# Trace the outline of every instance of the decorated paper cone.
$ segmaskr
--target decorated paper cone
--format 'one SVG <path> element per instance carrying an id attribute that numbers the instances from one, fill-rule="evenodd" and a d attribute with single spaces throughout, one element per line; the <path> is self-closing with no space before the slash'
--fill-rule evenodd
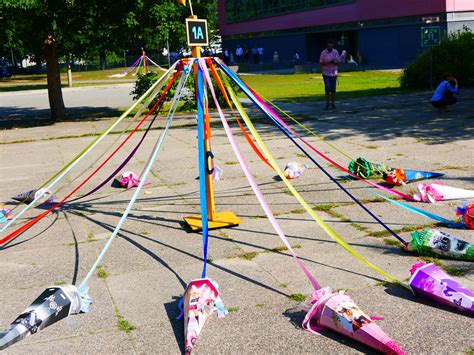
<path id="1" fill-rule="evenodd" d="M 190 282 L 184 296 L 184 321 L 185 343 L 185 350 L 186 354 L 190 354 L 195 345 L 201 331 L 208 317 L 215 311 L 217 311 L 219 317 L 223 317 L 228 312 L 223 306 L 219 296 L 218 285 L 216 281 L 206 278 L 203 279 L 197 279 Z"/>
<path id="2" fill-rule="evenodd" d="M 7 208 L 4 206 L 0 206 L 0 224 L 6 223 L 8 219 L 11 219 L 11 210 Z"/>
<path id="3" fill-rule="evenodd" d="M 35 199 L 39 199 L 48 194 L 50 194 L 50 191 L 45 189 L 38 189 L 40 190 L 33 189 L 15 196 L 11 198 L 13 199 L 20 202 L 26 203 L 30 203 Z"/>
<path id="4" fill-rule="evenodd" d="M 434 264 L 427 264 L 421 263 L 413 266 L 411 271 L 412 275 L 409 281 L 409 285 L 415 295 L 429 299 L 433 301 L 459 310 L 470 315 L 474 315 L 474 293 L 463 286 Z"/>
<path id="5" fill-rule="evenodd" d="M 415 181 L 427 179 L 436 178 L 443 176 L 444 174 L 440 173 L 421 171 L 404 169 L 405 174 L 407 183 Z"/>
<path id="6" fill-rule="evenodd" d="M 395 169 L 385 174 L 384 173 L 384 178 L 387 184 L 397 186 L 416 181 L 433 178 L 436 178 L 444 175 L 445 174 L 439 173 L 422 171 L 402 169 Z"/>
<path id="7" fill-rule="evenodd" d="M 366 179 L 378 176 L 388 173 L 392 169 L 388 167 L 384 164 L 378 164 L 372 163 L 361 157 L 358 157 L 355 161 L 351 161 L 348 167 L 348 170 L 355 175 Z"/>
<path id="8" fill-rule="evenodd" d="M 431 184 L 431 186 L 435 186 L 438 191 L 443 195 L 443 200 L 464 199 L 469 199 L 474 198 L 474 192 L 473 190 L 469 190 L 458 188 L 443 185 L 439 184 Z"/>
<path id="9" fill-rule="evenodd" d="M 329 288 L 324 288 L 314 292 L 312 296 L 312 300 L 311 308 L 307 314 L 303 322 L 303 327 L 313 332 L 317 332 L 317 328 L 327 328 L 337 332 L 379 351 L 386 354 L 405 354 L 405 352 L 378 326 L 373 322 L 371 318 L 362 311 L 359 308 L 350 297 L 342 292 L 336 293 L 332 293 Z"/>
<path id="10" fill-rule="evenodd" d="M 37 190 L 31 190 L 17 195 L 11 198 L 13 199 L 20 202 L 29 203 L 33 201 L 35 194 Z"/>
<path id="11" fill-rule="evenodd" d="M 465 203 L 464 206 L 458 207 L 456 210 L 456 214 L 458 217 L 459 224 L 460 223 L 464 224 L 467 229 L 474 230 L 474 203 L 469 204 Z"/>
<path id="12" fill-rule="evenodd" d="M 127 171 L 116 177 L 113 182 L 111 186 L 113 187 L 124 188 L 128 189 L 139 186 L 140 181 L 138 175 L 133 172 L 129 171 Z"/>
<path id="13" fill-rule="evenodd" d="M 420 255 L 429 256 L 440 256 L 442 257 L 458 259 L 470 261 L 474 261 L 474 244 L 459 239 L 442 231 L 430 228 L 427 228 L 421 231 L 417 231 L 411 234 L 412 240 L 408 246 L 408 250 L 416 250 Z"/>
<path id="14" fill-rule="evenodd" d="M 299 177 L 304 171 L 308 169 L 308 167 L 306 164 L 302 164 L 295 162 L 291 162 L 287 163 L 284 169 L 284 173 L 287 178 L 290 179 L 294 179 Z"/>
<path id="15" fill-rule="evenodd" d="M 22 340 L 28 336 L 35 333 L 56 322 L 73 314 L 81 312 L 81 299 L 79 292 L 75 286 L 69 285 L 68 286 L 54 287 L 47 288 L 26 310 L 13 321 L 7 329 L 0 333 L 0 351 L 15 343 Z"/>

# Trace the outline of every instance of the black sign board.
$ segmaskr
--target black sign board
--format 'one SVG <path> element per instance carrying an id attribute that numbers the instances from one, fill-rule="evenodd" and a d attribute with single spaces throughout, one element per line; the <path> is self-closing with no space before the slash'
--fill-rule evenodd
<path id="1" fill-rule="evenodd" d="M 192 47 L 195 46 L 207 46 L 209 45 L 208 41 L 207 20 L 203 19 L 186 19 L 186 26 L 187 38 L 188 46 Z"/>

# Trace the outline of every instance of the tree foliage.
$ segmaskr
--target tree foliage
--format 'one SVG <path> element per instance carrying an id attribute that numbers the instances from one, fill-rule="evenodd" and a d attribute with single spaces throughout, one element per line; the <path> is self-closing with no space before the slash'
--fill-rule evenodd
<path id="1" fill-rule="evenodd" d="M 474 34 L 469 28 L 465 27 L 464 29 L 450 34 L 444 39 L 443 39 L 438 47 L 434 47 L 419 55 L 416 60 L 408 65 L 403 72 L 401 79 L 401 83 L 402 87 L 418 89 L 419 88 L 430 88 L 430 65 L 432 68 L 432 72 L 434 83 L 440 82 L 446 73 L 450 73 L 457 77 L 461 86 L 473 86 L 474 84 L 474 54 Z"/>
<path id="2" fill-rule="evenodd" d="M 184 24 L 185 18 L 189 16 L 189 8 L 181 5 L 175 0 L 26 0 L 0 0 L 0 29 L 5 35 L 0 44 L 0 56 L 7 57 L 11 50 L 15 51 L 15 56 L 20 58 L 29 55 L 41 60 L 42 44 L 47 32 L 54 32 L 58 47 L 59 56 L 65 58 L 70 52 L 77 58 L 92 58 L 110 52 L 121 54 L 128 50 L 139 53 L 141 47 L 158 50 L 169 45 L 171 49 L 177 50 L 186 45 L 186 38 Z M 217 28 L 217 9 L 215 0 L 194 0 L 194 11 L 200 18 L 208 18 L 211 33 Z"/>
<path id="3" fill-rule="evenodd" d="M 175 0 L 4 0 L 0 0 L 0 30 L 5 34 L 0 44 L 0 57 L 9 57 L 10 51 L 14 51 L 17 57 L 32 56 L 38 64 L 45 58 L 47 65 L 48 88 L 52 117 L 56 118 L 64 115 L 64 105 L 62 99 L 58 60 L 60 58 L 68 58 L 70 54 L 77 58 L 89 58 L 99 55 L 104 66 L 107 53 L 121 53 L 125 50 L 139 51 L 140 47 L 160 49 L 168 45 L 175 51 L 186 44 L 184 24 L 185 19 L 189 14 L 189 9 L 181 5 Z M 211 30 L 217 25 L 216 0 L 195 0 L 194 11 L 202 18 L 208 18 Z"/>

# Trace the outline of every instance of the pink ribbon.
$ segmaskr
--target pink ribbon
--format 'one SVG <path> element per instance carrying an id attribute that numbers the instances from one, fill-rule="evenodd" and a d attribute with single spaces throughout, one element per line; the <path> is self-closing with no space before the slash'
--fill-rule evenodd
<path id="1" fill-rule="evenodd" d="M 247 86 L 248 89 L 253 93 L 255 97 L 276 120 L 290 132 L 318 155 L 331 164 L 335 167 L 344 172 L 355 178 L 364 182 L 367 184 L 390 193 L 390 194 L 398 196 L 408 200 L 413 200 L 412 196 L 403 193 L 380 185 L 371 181 L 362 178 L 352 173 L 344 167 L 339 164 L 315 148 L 307 141 L 303 138 L 290 127 L 264 100 L 257 95 L 257 93 Z"/>
<path id="2" fill-rule="evenodd" d="M 257 198 L 276 232 L 294 258 L 301 270 L 310 282 L 315 290 L 322 288 L 297 256 L 283 232 L 273 214 L 269 206 L 249 168 L 246 160 L 243 156 L 234 138 L 232 131 L 218 102 L 210 77 L 206 64 L 205 59 L 201 58 L 199 62 L 209 89 L 212 95 L 225 131 L 227 136 L 239 162 Z"/>

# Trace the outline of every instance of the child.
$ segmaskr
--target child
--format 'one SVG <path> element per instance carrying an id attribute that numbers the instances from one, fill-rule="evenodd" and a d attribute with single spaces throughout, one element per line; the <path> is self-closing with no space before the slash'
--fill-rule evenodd
<path id="1" fill-rule="evenodd" d="M 444 111 L 448 105 L 453 105 L 458 101 L 456 96 L 454 96 L 458 94 L 458 84 L 457 80 L 452 74 L 447 74 L 443 77 L 446 79 L 439 84 L 434 93 L 431 99 L 431 104 L 432 102 L 433 107 L 437 108 L 440 112 Z"/>

